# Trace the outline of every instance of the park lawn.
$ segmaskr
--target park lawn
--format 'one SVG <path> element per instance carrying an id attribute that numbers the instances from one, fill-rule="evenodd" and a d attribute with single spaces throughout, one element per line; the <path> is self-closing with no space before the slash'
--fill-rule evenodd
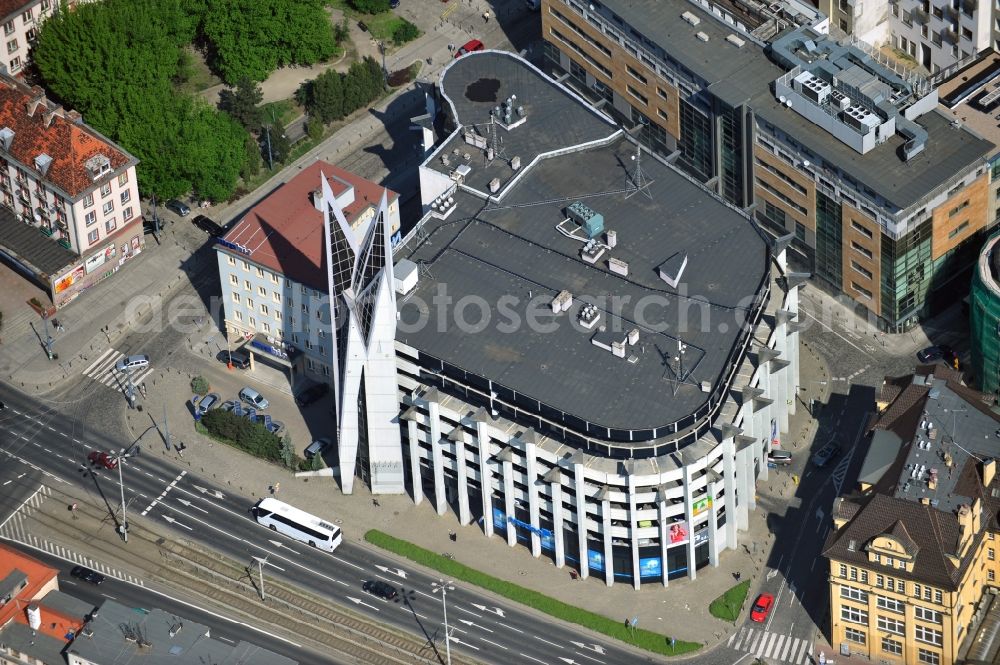
<path id="1" fill-rule="evenodd" d="M 222 80 L 211 72 L 202 54 L 192 46 L 185 46 L 182 50 L 183 63 L 180 68 L 181 80 L 175 82 L 175 87 L 180 91 L 195 94 L 222 83 Z"/>
<path id="2" fill-rule="evenodd" d="M 273 102 L 266 103 L 261 106 L 262 116 L 265 120 L 270 120 L 275 118 L 280 121 L 284 127 L 301 116 L 304 111 L 291 99 L 286 99 Z"/>
<path id="3" fill-rule="evenodd" d="M 481 587 L 499 595 L 559 619 L 570 622 L 654 653 L 669 656 L 687 654 L 703 647 L 700 643 L 676 640 L 673 646 L 669 637 L 641 628 L 626 628 L 623 621 L 610 619 L 606 617 L 552 598 L 538 592 L 492 576 L 393 536 L 377 530 L 369 530 L 365 535 L 366 541 L 453 578 Z"/>
<path id="4" fill-rule="evenodd" d="M 377 40 L 383 41 L 387 43 L 391 43 L 396 30 L 403 24 L 404 19 L 391 12 L 386 12 L 375 15 L 366 15 L 362 19 L 367 26 L 370 34 Z"/>
<path id="5" fill-rule="evenodd" d="M 749 590 L 750 580 L 745 580 L 731 588 L 711 603 L 709 607 L 710 613 L 717 618 L 727 621 L 735 622 L 739 615 Z"/>

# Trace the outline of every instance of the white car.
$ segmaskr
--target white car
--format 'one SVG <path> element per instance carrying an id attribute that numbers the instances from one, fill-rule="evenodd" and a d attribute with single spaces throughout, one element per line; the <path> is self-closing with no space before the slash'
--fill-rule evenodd
<path id="1" fill-rule="evenodd" d="M 123 373 L 147 367 L 149 364 L 149 356 L 144 354 L 138 354 L 120 358 L 116 364 L 116 369 L 119 373 Z"/>
<path id="2" fill-rule="evenodd" d="M 266 409 L 270 406 L 268 400 L 256 390 L 250 387 L 244 387 L 239 393 L 239 398 L 250 406 L 260 410 Z"/>

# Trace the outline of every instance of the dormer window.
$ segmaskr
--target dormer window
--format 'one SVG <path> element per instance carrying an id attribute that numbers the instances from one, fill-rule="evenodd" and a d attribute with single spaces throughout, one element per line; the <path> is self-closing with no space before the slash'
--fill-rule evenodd
<path id="1" fill-rule="evenodd" d="M 34 162 L 36 168 L 41 175 L 45 176 L 53 160 L 48 154 L 43 153 L 36 156 Z"/>
<path id="2" fill-rule="evenodd" d="M 15 133 L 13 130 L 5 126 L 0 131 L 0 146 L 4 151 L 9 152 Z"/>
<path id="3" fill-rule="evenodd" d="M 85 165 L 92 177 L 95 181 L 111 172 L 111 164 L 109 158 L 102 154 L 97 154 L 86 161 Z"/>

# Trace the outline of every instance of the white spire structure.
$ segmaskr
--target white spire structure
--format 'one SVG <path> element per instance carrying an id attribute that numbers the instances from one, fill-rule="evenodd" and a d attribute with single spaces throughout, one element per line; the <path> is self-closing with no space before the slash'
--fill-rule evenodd
<path id="1" fill-rule="evenodd" d="M 358 241 L 324 175 L 321 186 L 328 282 L 333 330 L 333 361 L 339 474 L 343 493 L 352 494 L 355 475 L 367 480 L 374 494 L 401 494 L 405 492 L 400 434 L 398 422 L 397 370 L 395 350 L 396 312 L 387 197 L 384 189 L 374 216 Z"/>

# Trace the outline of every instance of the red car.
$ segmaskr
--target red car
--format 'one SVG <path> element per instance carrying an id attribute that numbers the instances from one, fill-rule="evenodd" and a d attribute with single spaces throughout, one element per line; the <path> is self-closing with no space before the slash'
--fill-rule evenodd
<path id="1" fill-rule="evenodd" d="M 117 461 L 114 457 L 109 456 L 107 452 L 99 451 L 91 451 L 88 455 L 87 459 L 91 464 L 101 466 L 107 469 L 115 469 L 117 466 Z"/>
<path id="2" fill-rule="evenodd" d="M 484 50 L 484 45 L 480 40 L 474 39 L 469 41 L 456 51 L 454 57 L 457 58 L 469 53 Z"/>
<path id="3" fill-rule="evenodd" d="M 751 620 L 755 622 L 762 623 L 766 620 L 774 602 L 774 596 L 769 593 L 763 593 L 759 595 L 752 608 L 750 616 Z"/>

